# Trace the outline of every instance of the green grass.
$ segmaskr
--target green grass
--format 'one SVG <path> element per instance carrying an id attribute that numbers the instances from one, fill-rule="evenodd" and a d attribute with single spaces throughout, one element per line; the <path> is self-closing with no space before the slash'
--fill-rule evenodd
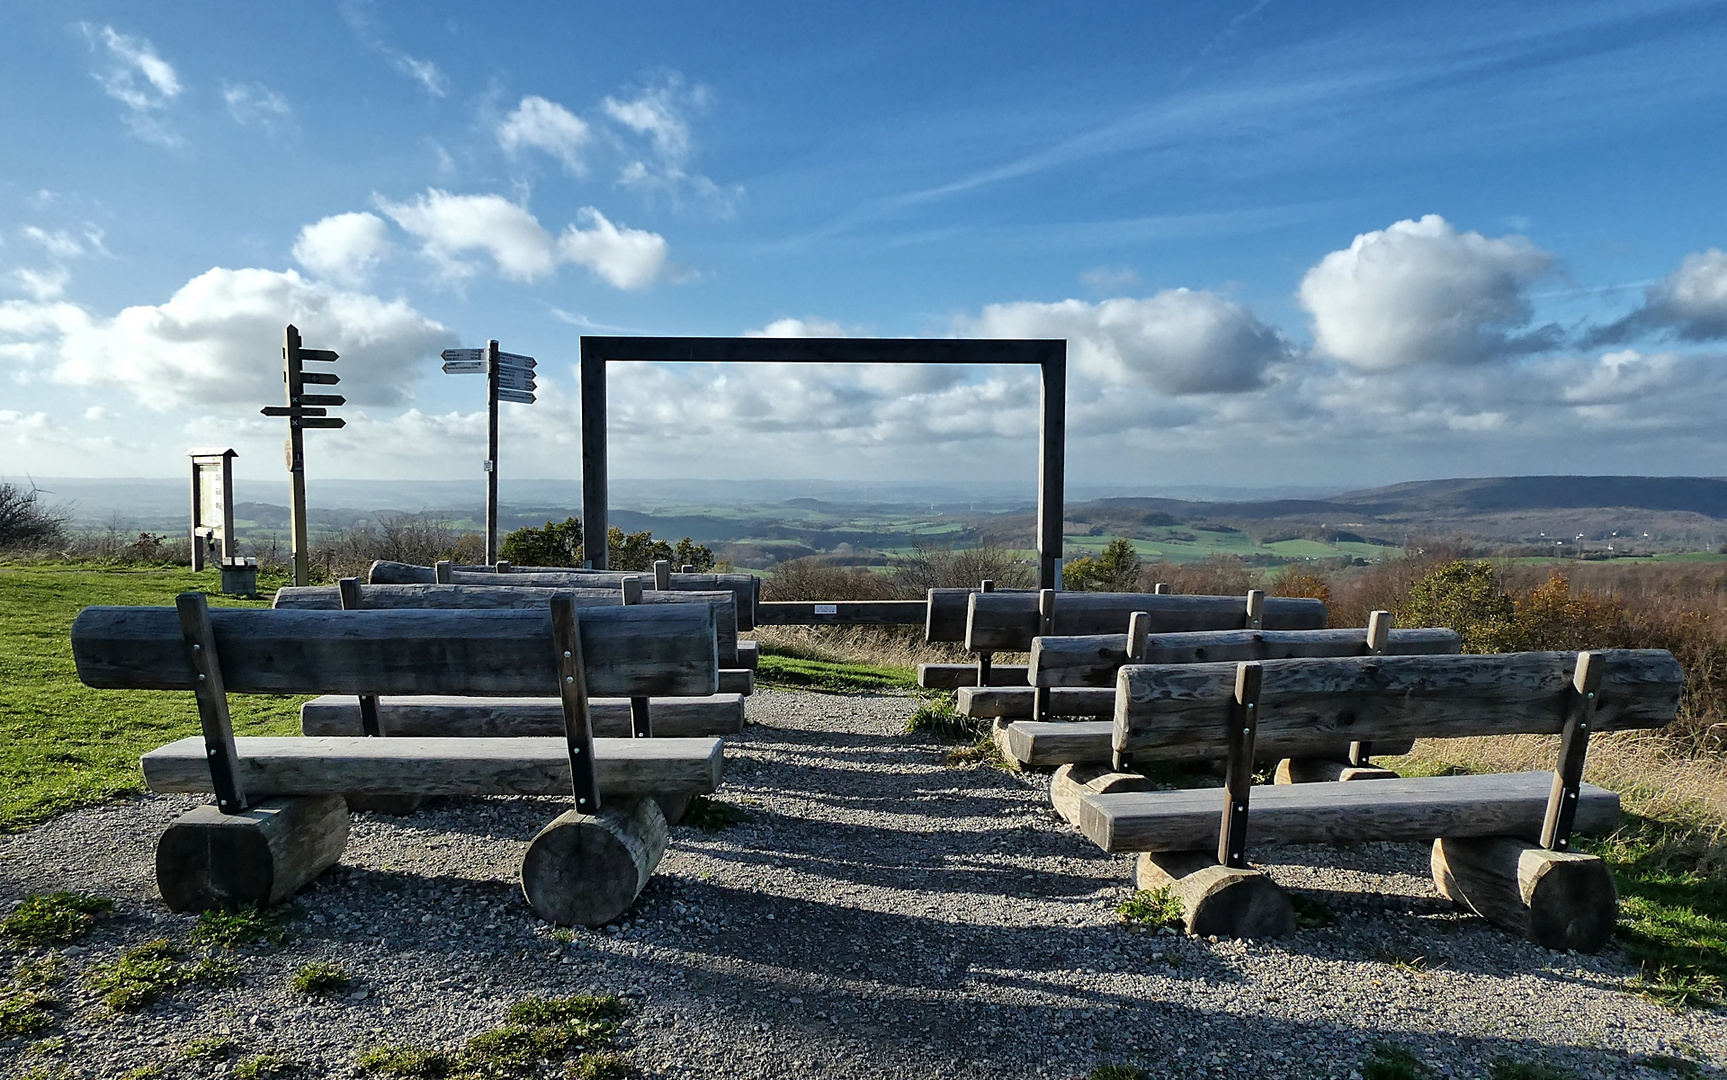
<path id="1" fill-rule="evenodd" d="M 314 961 L 301 966 L 297 971 L 291 982 L 292 989 L 300 993 L 310 995 L 327 995 L 336 993 L 352 985 L 353 979 L 347 970 L 339 964 L 325 961 Z"/>
<path id="2" fill-rule="evenodd" d="M 955 709 L 956 695 L 946 691 L 924 691 L 922 703 L 908 720 L 906 730 L 908 734 L 921 733 L 933 735 L 944 742 L 973 744 L 988 732 L 991 722 L 961 715 Z"/>
<path id="3" fill-rule="evenodd" d="M 834 693 L 865 693 L 889 690 L 912 691 L 918 689 L 915 672 L 906 668 L 827 662 L 763 651 L 755 678 L 765 686 Z"/>
<path id="4" fill-rule="evenodd" d="M 698 795 L 692 797 L 681 824 L 688 825 L 706 833 L 715 833 L 748 820 L 750 815 L 747 811 L 738 806 L 705 796 Z"/>
<path id="5" fill-rule="evenodd" d="M 1431 1075 L 1431 1069 L 1423 1060 L 1406 1048 L 1396 1044 L 1382 1041 L 1374 1044 L 1368 1057 L 1363 1060 L 1359 1070 L 1364 1080 L 1424 1080 Z"/>
<path id="6" fill-rule="evenodd" d="M 529 998 L 510 1007 L 504 1025 L 471 1038 L 459 1053 L 404 1046 L 378 1046 L 362 1052 L 355 1062 L 359 1071 L 415 1080 L 444 1077 L 448 1080 L 482 1080 L 543 1075 L 546 1066 L 579 1054 L 568 1063 L 566 1075 L 587 1080 L 616 1080 L 628 1074 L 623 1061 L 610 1051 L 627 1007 L 617 995 L 582 996 L 567 998 Z"/>
<path id="7" fill-rule="evenodd" d="M 230 910 L 212 909 L 204 911 L 188 936 L 190 944 L 232 948 L 244 944 L 261 943 L 271 945 L 281 945 L 288 935 L 282 924 L 288 914 L 280 910 L 263 910 L 249 906 Z"/>
<path id="8" fill-rule="evenodd" d="M 191 1039 L 181 1047 L 181 1056 L 190 1059 L 213 1059 L 229 1055 L 236 1049 L 236 1045 L 232 1039 L 222 1036 L 206 1036 Z"/>
<path id="9" fill-rule="evenodd" d="M 0 566 L 0 830 L 15 830 L 73 808 L 93 805 L 143 789 L 137 763 L 140 754 L 172 740 L 199 732 L 193 695 L 185 692 L 97 691 L 77 681 L 69 643 L 70 624 L 80 609 L 90 605 L 172 605 L 178 592 L 210 590 L 212 605 L 267 607 L 269 603 L 220 596 L 218 571 L 195 574 L 185 569 L 98 569 L 88 565 Z M 230 699 L 235 729 L 240 734 L 297 734 L 300 699 L 234 695 Z"/>
<path id="10" fill-rule="evenodd" d="M 1488 1073 L 1490 1080 L 1578 1080 L 1576 1073 L 1571 1070 L 1513 1058 L 1502 1055 L 1490 1062 Z"/>
<path id="11" fill-rule="evenodd" d="M 1124 921 L 1159 927 L 1182 928 L 1184 924 L 1184 906 L 1181 899 L 1172 895 L 1168 885 L 1155 890 L 1139 890 L 1116 908 L 1117 915 Z"/>
<path id="12" fill-rule="evenodd" d="M 68 891 L 58 891 L 50 894 L 28 896 L 13 913 L 0 923 L 0 933 L 18 944 L 37 946 L 69 943 L 81 937 L 94 926 L 95 916 L 113 910 L 113 901 L 98 896 Z"/>
<path id="13" fill-rule="evenodd" d="M 0 990 L 0 1036 L 17 1036 L 35 1034 L 53 1025 L 53 1018 L 47 1010 L 58 1002 L 51 995 L 37 990 L 6 988 Z"/>
<path id="14" fill-rule="evenodd" d="M 230 1074 L 235 1080 L 270 1080 L 298 1071 L 297 1065 L 274 1054 L 264 1053 L 245 1058 L 235 1064 Z"/>
<path id="15" fill-rule="evenodd" d="M 90 988 L 100 994 L 104 1003 L 113 1011 L 135 1011 L 156 1000 L 172 989 L 194 982 L 221 983 L 231 978 L 236 971 L 232 966 L 207 958 L 195 964 L 183 963 L 184 950 L 165 939 L 157 939 L 125 951 L 113 962 L 93 966 L 86 972 L 86 981 Z"/>

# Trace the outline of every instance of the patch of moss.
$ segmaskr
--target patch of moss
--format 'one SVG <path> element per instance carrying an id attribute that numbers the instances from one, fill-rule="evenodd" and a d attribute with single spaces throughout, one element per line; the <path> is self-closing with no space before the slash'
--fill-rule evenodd
<path id="1" fill-rule="evenodd" d="M 105 1005 L 116 1011 L 131 1011 L 144 1007 L 169 990 L 196 981 L 217 984 L 231 979 L 237 970 L 233 965 L 207 958 L 196 964 L 182 963 L 184 950 L 165 939 L 157 939 L 125 951 L 112 963 L 92 967 L 86 974 L 87 984 L 101 995 Z"/>
<path id="2" fill-rule="evenodd" d="M 706 796 L 698 795 L 691 798 L 681 824 L 688 825 L 707 833 L 715 833 L 748 820 L 750 814 L 740 807 Z"/>
<path id="3" fill-rule="evenodd" d="M 538 1075 L 544 1067 L 575 1053 L 582 1055 L 568 1065 L 569 1075 L 598 1080 L 609 1080 L 625 1074 L 617 1070 L 623 1062 L 609 1051 L 627 1007 L 616 995 L 582 996 L 567 998 L 532 998 L 516 1003 L 507 1011 L 505 1025 L 472 1037 L 458 1054 L 403 1046 L 381 1046 L 368 1049 L 355 1061 L 359 1070 L 415 1080 L 477 1080 Z"/>
<path id="4" fill-rule="evenodd" d="M 282 924 L 286 914 L 278 910 L 263 910 L 253 906 L 231 909 L 212 909 L 204 911 L 188 936 L 190 944 L 231 948 L 244 944 L 260 943 L 280 946 L 286 939 L 287 933 Z"/>
<path id="5" fill-rule="evenodd" d="M 205 1036 L 190 1040 L 181 1047 L 181 1056 L 190 1059 L 213 1059 L 229 1055 L 237 1048 L 233 1040 L 224 1036 Z"/>
<path id="6" fill-rule="evenodd" d="M 53 1025 L 53 1018 L 47 1010 L 58 1003 L 56 999 L 45 993 L 27 989 L 7 988 L 0 991 L 0 1035 L 13 1036 L 31 1035 L 44 1030 Z"/>
<path id="7" fill-rule="evenodd" d="M 44 895 L 31 895 L 0 923 L 0 932 L 20 944 L 37 946 L 69 943 L 83 936 L 94 924 L 96 915 L 112 911 L 113 900 L 89 894 L 70 891 L 58 891 Z"/>
<path id="8" fill-rule="evenodd" d="M 301 966 L 291 981 L 292 990 L 309 995 L 326 995 L 336 993 L 350 986 L 354 980 L 348 971 L 339 964 L 325 961 L 314 961 Z"/>
<path id="9" fill-rule="evenodd" d="M 1123 921 L 1156 927 L 1183 928 L 1185 911 L 1183 901 L 1171 893 L 1170 887 L 1166 885 L 1155 890 L 1138 890 L 1116 908 L 1116 913 Z"/>
<path id="10" fill-rule="evenodd" d="M 299 1065 L 274 1054 L 264 1053 L 245 1058 L 235 1064 L 230 1074 L 236 1080 L 271 1080 L 298 1071 Z"/>

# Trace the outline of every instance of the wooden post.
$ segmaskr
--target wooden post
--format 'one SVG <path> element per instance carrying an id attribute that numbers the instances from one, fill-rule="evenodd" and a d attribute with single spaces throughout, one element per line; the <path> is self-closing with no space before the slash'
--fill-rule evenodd
<path id="1" fill-rule="evenodd" d="M 1167 583 L 1159 582 L 1154 585 L 1153 593 L 1156 595 L 1165 595 L 1169 594 L 1169 587 Z"/>
<path id="2" fill-rule="evenodd" d="M 309 584 L 309 546 L 304 468 L 304 447 L 302 427 L 298 417 L 290 417 L 287 450 L 287 464 L 290 475 L 291 553 L 293 585 L 300 586 Z M 290 408 L 298 406 L 303 392 L 303 372 L 301 355 L 301 334 L 292 324 L 285 327 L 283 350 L 287 404 Z"/>
<path id="3" fill-rule="evenodd" d="M 496 563 L 498 555 L 498 482 L 497 465 L 499 442 L 499 378 L 498 363 L 499 343 L 496 339 L 488 341 L 485 354 L 487 387 L 488 429 L 487 457 L 484 466 L 486 477 L 486 500 L 485 551 L 484 560 L 488 565 Z"/>
<path id="4" fill-rule="evenodd" d="M 512 564 L 507 560 L 500 560 L 493 564 L 494 572 L 500 574 L 507 574 L 512 572 Z"/>
<path id="5" fill-rule="evenodd" d="M 1382 655 L 1387 647 L 1394 620 L 1391 612 L 1381 609 L 1370 613 L 1366 643 L 1369 654 Z M 1350 744 L 1347 763 L 1354 768 L 1372 768 L 1371 758 L 1372 750 L 1371 741 L 1355 741 Z"/>
<path id="6" fill-rule="evenodd" d="M 1038 521 L 1037 548 L 1039 559 L 1039 589 L 1059 589 L 1063 542 L 1065 446 L 1066 342 L 1059 342 L 1060 354 L 1041 361 L 1040 416 L 1040 447 L 1038 473 Z"/>
<path id="7" fill-rule="evenodd" d="M 440 560 L 434 564 L 434 574 L 436 583 L 442 585 L 453 584 L 453 563 L 448 560 Z"/>
<path id="8" fill-rule="evenodd" d="M 692 564 L 683 564 L 681 568 L 681 572 L 686 574 L 695 573 L 695 566 Z"/>
<path id="9" fill-rule="evenodd" d="M 561 595 L 550 598 L 554 643 L 557 654 L 559 688 L 572 773 L 572 784 L 577 813 L 587 815 L 597 814 L 601 807 L 585 676 L 575 602 L 572 597 Z"/>
<path id="10" fill-rule="evenodd" d="M 1144 657 L 1151 618 L 1150 612 L 1132 612 L 1129 622 L 1127 650 L 1127 659 L 1129 663 L 1140 663 Z"/>
<path id="11" fill-rule="evenodd" d="M 1166 887 L 1183 905 L 1183 928 L 1193 935 L 1258 939 L 1280 937 L 1296 932 L 1293 905 L 1288 895 L 1260 871 L 1218 865 L 1207 851 L 1173 852 L 1141 852 L 1135 861 L 1134 888 L 1148 891 Z"/>
<path id="12" fill-rule="evenodd" d="M 670 589 L 671 563 L 667 560 L 655 560 L 653 567 L 655 591 L 663 591 Z"/>
<path id="13" fill-rule="evenodd" d="M 608 565 L 607 414 L 606 359 L 588 337 L 581 339 L 580 371 L 581 447 L 582 457 L 584 565 L 594 569 L 606 569 Z"/>
<path id="14" fill-rule="evenodd" d="M 196 676 L 194 691 L 213 787 L 221 814 L 240 814 L 247 806 L 247 797 L 238 775 L 237 756 L 223 678 L 205 596 L 201 593 L 187 592 L 175 598 L 180 625 Z"/>
<path id="15" fill-rule="evenodd" d="M 1465 905 L 1488 920 L 1543 947 L 1555 950 L 1598 951 L 1610 941 L 1617 919 L 1618 897 L 1612 871 L 1599 857 L 1544 849 L 1514 836 L 1480 838 L 1441 838 L 1432 843 L 1431 866 L 1435 886 L 1444 897 Z"/>
<path id="16" fill-rule="evenodd" d="M 649 699 L 645 696 L 634 696 L 629 699 L 632 724 L 632 736 L 636 738 L 649 738 L 652 734 L 649 706 Z M 643 591 L 641 579 L 633 576 L 624 578 L 621 583 L 623 606 L 638 605 L 642 603 Z M 660 566 L 667 566 L 669 575 L 669 564 L 661 560 L 656 566 L 656 575 Z"/>
<path id="17" fill-rule="evenodd" d="M 992 653 L 986 652 L 980 652 L 977 659 L 977 687 L 986 687 L 990 685 L 990 673 L 992 658 Z M 979 591 L 985 593 L 992 593 L 994 589 L 994 579 L 984 579 L 980 581 Z"/>
<path id="18" fill-rule="evenodd" d="M 1263 668 L 1259 662 L 1244 662 L 1238 665 L 1235 698 L 1236 707 L 1228 739 L 1229 748 L 1226 768 L 1225 799 L 1219 839 L 1218 862 L 1225 866 L 1238 869 L 1246 869 L 1245 844 L 1250 793 L 1253 777 L 1254 751 Z"/>
<path id="19" fill-rule="evenodd" d="M 363 735 L 370 737 L 377 737 L 381 735 L 377 696 L 364 694 L 358 696 L 361 716 Z M 357 578 L 341 578 L 338 583 L 341 606 L 343 610 L 358 610 L 362 607 L 360 583 Z"/>
<path id="20" fill-rule="evenodd" d="M 155 856 L 156 878 L 163 900 L 175 912 L 197 912 L 212 908 L 269 907 L 284 901 L 340 858 L 349 834 L 350 818 L 341 795 L 316 795 L 269 799 L 232 815 L 207 805 L 195 808 L 173 821 L 158 840 Z"/>
<path id="21" fill-rule="evenodd" d="M 1039 611 L 1040 621 L 1039 636 L 1052 636 L 1054 623 L 1055 589 L 1041 589 L 1039 595 Z M 1033 691 L 1032 718 L 1034 722 L 1043 720 L 1048 711 L 1050 695 L 1050 688 L 1046 686 L 1036 686 Z"/>
<path id="22" fill-rule="evenodd" d="M 1573 825 L 1590 732 L 1594 725 L 1597 702 L 1604 666 L 1598 654 L 1585 651 L 1578 654 L 1573 680 L 1573 691 L 1562 730 L 1559 756 L 1542 830 L 1541 847 L 1549 851 L 1564 852 L 1569 850 L 1569 838 Z"/>
<path id="23" fill-rule="evenodd" d="M 1245 618 L 1245 629 L 1252 630 L 1263 630 L 1265 595 L 1264 590 L 1250 590 L 1246 595 Z"/>

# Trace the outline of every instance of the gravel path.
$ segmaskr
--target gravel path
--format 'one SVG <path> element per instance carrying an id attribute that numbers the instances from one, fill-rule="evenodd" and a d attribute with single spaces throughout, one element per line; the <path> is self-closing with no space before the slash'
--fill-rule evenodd
<path id="1" fill-rule="evenodd" d="M 0 838 L 0 902 L 64 887 L 118 898 L 117 911 L 69 955 L 52 1053 L 30 1053 L 20 1037 L 0 1044 L 9 1074 L 62 1062 L 76 1075 L 113 1076 L 152 1062 L 181 1077 L 229 1069 L 182 1060 L 179 1049 L 193 1037 L 228 1034 L 246 1054 L 270 1052 L 301 1065 L 301 1075 L 353 1076 L 357 1051 L 382 1042 L 450 1047 L 501 1022 L 508 1004 L 529 996 L 619 991 L 633 1002 L 620 1044 L 633 1068 L 649 1077 L 1079 1078 L 1104 1061 L 1138 1065 L 1158 1076 L 1352 1077 L 1377 1039 L 1406 1045 L 1453 1077 L 1478 1077 L 1501 1054 L 1567 1068 L 1584 1077 L 1670 1077 L 1643 1064 L 1649 1055 L 1678 1054 L 1713 1070 L 1727 1065 L 1727 1015 L 1665 1009 L 1617 989 L 1633 970 L 1613 952 L 1593 957 L 1548 953 L 1456 912 L 1431 889 L 1423 844 L 1265 849 L 1258 854 L 1274 878 L 1331 906 L 1335 923 L 1276 942 L 1210 941 L 1138 932 L 1116 921 L 1112 907 L 1128 894 L 1126 859 L 1103 856 L 1049 810 L 1043 777 L 941 765 L 943 747 L 899 733 L 912 705 L 901 697 L 845 697 L 761 690 L 748 702 L 752 726 L 729 747 L 723 799 L 746 807 L 750 820 L 713 835 L 680 826 L 660 870 L 622 926 L 560 935 L 533 920 L 518 892 L 517 865 L 528 839 L 564 806 L 544 799 L 442 799 L 403 819 L 358 814 L 344 860 L 301 895 L 286 946 L 238 950 L 241 981 L 227 988 L 185 987 L 139 1013 L 111 1015 L 82 984 L 81 971 L 151 937 L 182 939 L 194 920 L 166 913 L 153 893 L 154 837 L 192 800 L 158 795 L 67 814 L 28 832 Z M 338 960 L 358 976 L 358 991 L 332 1000 L 293 993 L 287 982 L 307 960 Z"/>

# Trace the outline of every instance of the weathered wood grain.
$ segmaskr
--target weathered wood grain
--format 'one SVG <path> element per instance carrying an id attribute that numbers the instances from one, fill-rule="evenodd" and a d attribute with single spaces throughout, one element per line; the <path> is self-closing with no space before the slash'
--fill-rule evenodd
<path id="1" fill-rule="evenodd" d="M 885 600 L 843 601 L 763 601 L 756 605 L 756 620 L 758 625 L 922 625 L 926 623 L 927 605 L 923 600 Z"/>
<path id="2" fill-rule="evenodd" d="M 1323 629 L 1315 630 L 1231 630 L 1149 634 L 1141 644 L 1143 651 L 1134 663 L 1147 665 L 1253 661 L 1303 657 L 1338 657 L 1370 654 L 1366 629 Z M 1128 637 L 1125 633 L 1039 637 L 1032 642 L 1028 679 L 1035 686 L 1114 686 L 1117 670 L 1128 662 Z M 1384 652 L 1389 655 L 1455 654 L 1461 651 L 1461 638 L 1455 631 L 1439 628 L 1391 630 Z"/>
<path id="3" fill-rule="evenodd" d="M 1061 593 L 1057 593 L 1049 628 L 1052 636 L 1125 634 L 1133 612 L 1146 611 L 1153 634 L 1247 628 L 1246 597 L 1164 595 L 1133 593 Z M 967 651 L 1028 651 L 1043 628 L 1036 594 L 1000 592 L 969 595 L 964 640 Z M 1263 628 L 1277 630 L 1318 629 L 1325 627 L 1326 611 L 1323 601 L 1304 598 L 1269 598 L 1264 601 Z"/>
<path id="4" fill-rule="evenodd" d="M 1127 791 L 1146 791 L 1155 789 L 1155 785 L 1148 777 L 1135 773 L 1121 773 L 1113 771 L 1107 763 L 1063 764 L 1051 777 L 1050 797 L 1052 806 L 1059 815 L 1071 823 L 1076 823 L 1080 799 L 1085 795 Z"/>
<path id="5" fill-rule="evenodd" d="M 556 692 L 556 661 L 549 610 L 443 611 L 439 610 L 327 611 L 212 609 L 210 616 L 227 691 L 240 693 L 467 694 L 486 696 L 540 696 Z M 597 696 L 704 696 L 717 692 L 716 628 L 712 606 L 705 603 L 588 609 L 581 617 L 581 638 L 591 690 Z M 77 671 L 86 685 L 103 689 L 192 690 L 195 680 L 173 608 L 89 606 L 74 619 L 71 636 Z"/>
<path id="6" fill-rule="evenodd" d="M 1038 722 L 1018 720 L 1002 728 L 1003 753 L 1030 769 L 1046 769 L 1069 763 L 1106 763 L 1112 760 L 1111 744 L 1114 727 L 1113 721 L 1076 721 Z M 1212 745 L 1193 748 L 1175 745 L 1141 753 L 1135 760 L 1152 761 L 1217 760 L 1221 755 Z M 1256 741 L 1256 762 L 1273 763 L 1279 759 L 1280 749 L 1276 739 L 1268 741 L 1262 737 Z M 1383 744 L 1380 752 L 1392 755 L 1406 753 L 1413 747 L 1413 740 L 1391 740 Z M 1336 742 L 1324 756 L 1336 756 L 1346 753 L 1348 744 Z"/>
<path id="7" fill-rule="evenodd" d="M 754 672 L 746 668 L 722 668 L 717 672 L 716 692 L 721 693 L 748 696 L 754 692 Z"/>
<path id="8" fill-rule="evenodd" d="M 392 737 L 488 737 L 555 736 L 564 734 L 563 710 L 560 698 L 486 698 L 454 696 L 381 697 L 378 703 L 382 733 Z M 704 698 L 650 698 L 649 707 L 654 736 L 680 738 L 734 734 L 742 730 L 745 718 L 742 695 L 718 694 Z M 362 734 L 359 707 L 356 698 L 326 694 L 301 705 L 301 733 L 308 736 L 357 736 Z M 629 738 L 632 732 L 629 698 L 610 698 L 589 700 L 591 722 L 595 736 Z"/>
<path id="9" fill-rule="evenodd" d="M 925 663 L 917 667 L 919 685 L 925 688 L 951 690 L 977 685 L 977 664 Z M 1027 665 L 992 664 L 990 670 L 991 684 L 998 686 L 1026 686 Z"/>
<path id="10" fill-rule="evenodd" d="M 580 608 L 625 606 L 622 588 L 594 588 L 564 589 L 532 586 L 404 584 L 365 585 L 356 588 L 358 610 L 404 610 L 427 609 L 470 610 L 528 609 L 545 606 L 553 595 L 571 595 Z M 708 603 L 714 608 L 719 663 L 724 667 L 739 666 L 736 595 L 726 590 L 688 591 L 643 591 L 637 603 L 653 604 Z M 343 610 L 339 586 L 304 586 L 278 589 L 273 608 L 300 610 Z"/>
<path id="11" fill-rule="evenodd" d="M 1293 905 L 1288 895 L 1259 870 L 1246 867 L 1234 868 L 1219 864 L 1212 853 L 1199 851 L 1176 851 L 1168 852 L 1142 852 L 1135 861 L 1134 884 L 1138 890 L 1166 889 L 1183 904 L 1183 927 L 1188 933 L 1203 936 L 1262 939 L 1286 936 L 1296 930 Z"/>
<path id="12" fill-rule="evenodd" d="M 938 588 L 929 590 L 926 598 L 927 610 L 925 626 L 927 642 L 960 643 L 965 639 L 969 595 L 980 590 L 971 588 Z M 1007 593 L 1018 593 L 1036 597 L 1036 591 L 1020 589 L 1001 589 L 992 591 Z"/>
<path id="13" fill-rule="evenodd" d="M 547 825 L 529 844 L 521 866 L 522 892 L 537 917 L 559 925 L 601 926 L 616 919 L 632 905 L 663 856 L 668 843 L 667 821 L 655 799 L 644 798 L 609 803 L 597 816 L 568 811 Z"/>
<path id="14" fill-rule="evenodd" d="M 1259 738 L 1274 740 L 1286 756 L 1326 756 L 1322 749 L 1339 741 L 1559 732 L 1571 691 L 1575 652 L 1543 652 L 1487 655 L 1362 657 L 1265 661 Z M 1232 663 L 1122 667 L 1117 682 L 1114 749 L 1127 753 L 1179 745 L 1221 754 L 1238 665 Z M 1685 676 L 1671 653 L 1660 650 L 1602 650 L 1604 673 L 1597 709 L 1595 731 L 1661 727 L 1673 720 Z"/>
<path id="15" fill-rule="evenodd" d="M 562 737 L 488 738 L 439 738 L 243 737 L 236 739 L 239 769 L 250 791 L 260 796 L 309 795 L 337 792 L 439 795 L 463 794 L 568 795 L 572 786 L 568 742 Z M 659 794 L 709 794 L 719 786 L 722 768 L 722 742 L 716 738 L 655 738 L 651 739 L 596 739 L 594 753 L 600 789 L 607 798 Z M 211 784 L 200 738 L 186 738 L 149 752 L 140 759 L 147 788 L 161 792 L 209 792 Z"/>
<path id="16" fill-rule="evenodd" d="M 1435 885 L 1444 896 L 1469 908 L 1494 923 L 1548 949 L 1596 952 L 1609 942 L 1617 919 L 1618 897 L 1612 873 L 1599 857 L 1546 850 L 1528 841 L 1511 838 L 1445 838 L 1435 840 L 1430 857 Z"/>
<path id="17" fill-rule="evenodd" d="M 451 584 L 567 588 L 584 588 L 598 585 L 620 589 L 623 578 L 642 575 L 632 572 L 567 568 L 515 567 L 506 575 L 482 570 L 451 569 Z M 738 630 L 749 630 L 755 627 L 755 606 L 759 596 L 759 578 L 749 574 L 673 573 L 669 582 L 671 591 L 728 591 L 733 593 L 737 608 Z M 378 560 L 371 565 L 367 581 L 373 584 L 411 584 L 436 582 L 436 574 L 432 568 Z"/>
<path id="18" fill-rule="evenodd" d="M 1035 688 L 1028 686 L 960 687 L 957 692 L 956 710 L 962 715 L 975 718 L 1019 719 L 1032 717 Z M 1062 688 L 1051 691 L 1047 711 L 1050 716 L 1107 716 L 1113 714 L 1115 694 L 1114 689 L 1080 688 Z"/>
<path id="19" fill-rule="evenodd" d="M 1430 840 L 1438 837 L 1537 836 L 1543 820 L 1553 773 L 1533 772 L 1385 780 L 1368 783 L 1266 786 L 1255 789 L 1247 837 L 1248 849 L 1258 844 L 1328 843 L 1367 840 Z M 1088 795 L 1081 800 L 1079 826 L 1087 837 L 1108 852 L 1205 850 L 1217 842 L 1223 794 L 1217 788 L 1158 792 Z M 1585 783 L 1579 802 L 1575 828 L 1588 832 L 1610 831 L 1620 820 L 1617 794 Z"/>
<path id="20" fill-rule="evenodd" d="M 341 857 L 351 826 L 345 801 L 340 794 L 315 794 L 302 797 L 268 799 L 235 814 L 222 814 L 215 805 L 194 808 L 171 823 L 158 841 L 155 857 L 156 878 L 164 901 L 171 910 L 182 912 L 253 905 L 266 908 L 283 902 Z M 204 790 L 209 791 L 207 768 Z"/>
<path id="21" fill-rule="evenodd" d="M 736 667 L 748 669 L 754 671 L 759 667 L 760 655 L 760 647 L 759 642 L 752 640 L 739 640 L 737 646 Z"/>

